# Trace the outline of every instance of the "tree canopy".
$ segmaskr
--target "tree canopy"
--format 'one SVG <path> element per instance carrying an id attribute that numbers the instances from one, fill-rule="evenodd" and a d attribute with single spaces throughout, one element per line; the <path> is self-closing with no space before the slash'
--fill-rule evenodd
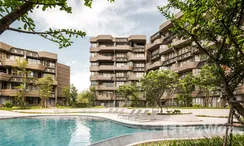
<path id="1" fill-rule="evenodd" d="M 244 40 L 243 33 L 244 29 L 243 24 L 244 0 L 186 0 L 185 1 L 179 0 L 168 0 L 168 5 L 158 8 L 161 12 L 166 18 L 171 20 L 173 27 L 171 30 L 173 33 L 179 36 L 192 39 L 193 43 L 192 45 L 196 47 L 201 52 L 207 55 L 210 62 L 216 65 L 218 73 L 219 74 L 222 87 L 221 88 L 224 93 L 227 100 L 229 101 L 236 100 L 234 93 L 234 91 L 239 83 L 243 80 L 244 76 L 244 54 L 243 50 L 244 46 Z M 239 115 L 244 116 L 244 109 L 240 103 L 230 103 L 230 105 L 233 106 L 236 112 L 234 114 L 237 119 L 244 124 L 240 119 Z M 176 18 L 172 11 L 173 10 L 177 10 L 182 11 L 183 15 L 179 15 Z"/>
<path id="2" fill-rule="evenodd" d="M 61 11 L 71 14 L 72 12 L 72 7 L 68 6 L 67 1 L 68 0 L 0 0 L 0 35 L 1 35 L 7 30 L 8 30 L 21 33 L 30 34 L 35 34 L 40 36 L 46 39 L 56 43 L 59 45 L 59 48 L 67 47 L 74 43 L 70 40 L 72 36 L 79 37 L 83 37 L 87 34 L 81 30 L 71 29 L 55 29 L 50 28 L 44 31 L 39 31 L 36 29 L 36 25 L 35 21 L 31 18 L 29 14 L 33 12 L 36 9 L 42 9 L 42 11 L 46 11 L 48 9 L 52 9 L 57 8 Z M 91 8 L 93 0 L 84 0 L 84 5 L 87 6 Z M 15 28 L 11 24 L 16 21 L 20 21 L 19 26 Z M 115 0 L 107 0 L 111 2 Z"/>
<path id="3" fill-rule="evenodd" d="M 124 85 L 119 86 L 119 87 L 116 91 L 116 92 L 125 98 L 125 106 L 128 106 L 128 102 L 132 97 L 135 98 L 138 96 L 139 92 L 138 88 L 133 84 L 132 85 L 128 84 Z"/>
<path id="4" fill-rule="evenodd" d="M 163 107 L 161 99 L 164 93 L 172 93 L 175 89 L 176 85 L 178 81 L 178 74 L 168 70 L 162 70 L 164 71 L 158 70 L 154 70 L 156 71 L 151 71 L 146 74 L 142 77 L 140 81 L 141 85 L 141 88 L 146 92 L 146 96 L 147 100 L 156 102 L 159 107 L 160 107 L 162 113 L 162 107 Z M 166 95 L 168 96 L 167 98 L 167 100 L 170 95 Z"/>

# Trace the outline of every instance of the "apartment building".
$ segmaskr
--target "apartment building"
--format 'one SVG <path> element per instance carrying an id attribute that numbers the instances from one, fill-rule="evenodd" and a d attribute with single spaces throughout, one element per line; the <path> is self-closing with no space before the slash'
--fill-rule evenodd
<path id="1" fill-rule="evenodd" d="M 97 100 L 96 105 L 115 106 L 122 106 L 124 103 L 124 98 L 119 95 L 115 92 L 118 87 L 125 84 L 138 84 L 139 79 L 141 78 L 145 71 L 145 65 L 146 59 L 145 52 L 146 36 L 142 35 L 132 35 L 128 37 L 114 37 L 110 35 L 101 35 L 91 38 L 90 41 L 91 45 L 90 50 L 90 55 L 91 53 L 90 60 L 91 64 L 90 69 L 91 74 L 90 79 L 92 87 L 95 87 Z M 139 98 L 140 100 L 145 101 L 145 99 L 141 94 Z"/>
<path id="2" fill-rule="evenodd" d="M 206 63 L 207 57 L 201 53 L 194 44 L 190 38 L 185 38 L 179 37 L 170 31 L 172 24 L 169 20 L 161 24 L 158 31 L 150 37 L 150 39 L 146 46 L 146 52 L 147 56 L 146 65 L 146 71 L 155 70 L 171 70 L 178 73 L 180 77 L 184 77 L 186 74 L 191 73 L 195 75 L 199 74 L 201 67 Z M 197 104 L 204 105 L 204 99 L 205 93 L 200 90 L 198 86 L 194 86 L 196 87 L 192 93 L 193 99 L 192 103 Z M 211 94 L 212 98 L 212 102 L 211 106 L 223 106 L 223 102 L 217 102 L 219 98 L 219 92 L 216 91 Z M 175 100 L 176 96 L 174 96 L 167 100 L 166 104 L 171 106 L 175 106 L 176 104 Z M 179 18 L 183 16 L 183 13 L 180 12 L 176 14 L 176 18 Z M 161 98 L 163 99 L 169 98 L 165 95 Z"/>
<path id="3" fill-rule="evenodd" d="M 70 86 L 70 67 L 59 63 L 58 64 L 57 59 L 58 59 L 57 54 L 42 51 L 38 52 L 19 48 L 11 46 L 0 41 L 0 105 L 5 103 L 4 102 L 8 100 L 14 103 L 14 98 L 18 92 L 17 87 L 21 84 L 22 80 L 22 75 L 18 73 L 18 69 L 16 68 L 17 64 L 16 63 L 16 59 L 23 59 L 23 58 L 27 60 L 28 64 L 27 68 L 28 72 L 27 78 L 41 78 L 50 75 L 54 78 L 52 93 L 48 101 L 48 105 L 53 106 L 57 103 L 61 105 L 63 104 L 62 95 L 62 89 L 66 86 Z M 26 102 L 30 105 L 38 105 L 40 102 L 40 95 L 38 86 L 33 82 L 29 82 L 26 87 L 27 89 Z"/>

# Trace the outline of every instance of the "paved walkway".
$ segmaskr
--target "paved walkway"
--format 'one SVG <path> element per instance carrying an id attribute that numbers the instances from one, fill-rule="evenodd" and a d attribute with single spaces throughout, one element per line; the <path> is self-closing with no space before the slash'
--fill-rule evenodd
<path id="1" fill-rule="evenodd" d="M 201 120 L 198 122 L 182 122 L 164 121 L 160 120 L 146 121 L 138 121 L 123 119 L 117 117 L 117 114 L 109 113 L 65 113 L 68 111 L 62 110 L 61 109 L 62 113 L 60 111 L 57 113 L 52 109 L 45 109 L 45 113 L 44 110 L 24 110 L 29 112 L 27 113 L 23 113 L 7 111 L 0 110 L 0 119 L 13 118 L 22 117 L 41 116 L 60 116 L 64 115 L 75 116 L 94 116 L 109 119 L 118 122 L 130 125 L 152 126 L 158 126 L 177 125 L 198 125 L 217 124 L 224 124 L 228 121 L 227 120 L 226 118 L 213 118 L 201 117 L 197 117 Z M 32 113 L 34 114 L 30 114 L 30 111 L 34 112 Z M 40 112 L 42 114 L 36 114 Z"/>

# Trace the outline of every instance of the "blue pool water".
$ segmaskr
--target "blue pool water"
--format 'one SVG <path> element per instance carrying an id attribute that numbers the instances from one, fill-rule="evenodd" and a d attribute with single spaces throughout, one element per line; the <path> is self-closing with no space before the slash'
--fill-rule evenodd
<path id="1" fill-rule="evenodd" d="M 131 133 L 140 132 L 153 131 L 148 129 L 132 128 L 123 125 L 112 121 L 97 118 L 85 117 L 60 117 L 56 116 L 52 117 L 48 117 L 22 118 L 14 119 L 0 120 L 0 146 L 83 146 L 106 139 L 114 137 Z M 185 132 L 181 133 L 185 135 Z"/>

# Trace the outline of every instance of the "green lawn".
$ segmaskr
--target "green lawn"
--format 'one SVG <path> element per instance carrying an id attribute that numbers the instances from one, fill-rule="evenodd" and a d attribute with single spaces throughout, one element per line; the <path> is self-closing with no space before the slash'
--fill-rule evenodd
<path id="1" fill-rule="evenodd" d="M 182 140 L 166 141 L 162 141 L 158 142 L 148 143 L 137 145 L 138 146 L 223 146 L 224 138 L 222 137 L 214 137 L 212 138 L 208 138 L 193 140 Z M 232 146 L 244 146 L 244 134 L 242 135 L 241 135 L 238 134 L 233 136 Z"/>

